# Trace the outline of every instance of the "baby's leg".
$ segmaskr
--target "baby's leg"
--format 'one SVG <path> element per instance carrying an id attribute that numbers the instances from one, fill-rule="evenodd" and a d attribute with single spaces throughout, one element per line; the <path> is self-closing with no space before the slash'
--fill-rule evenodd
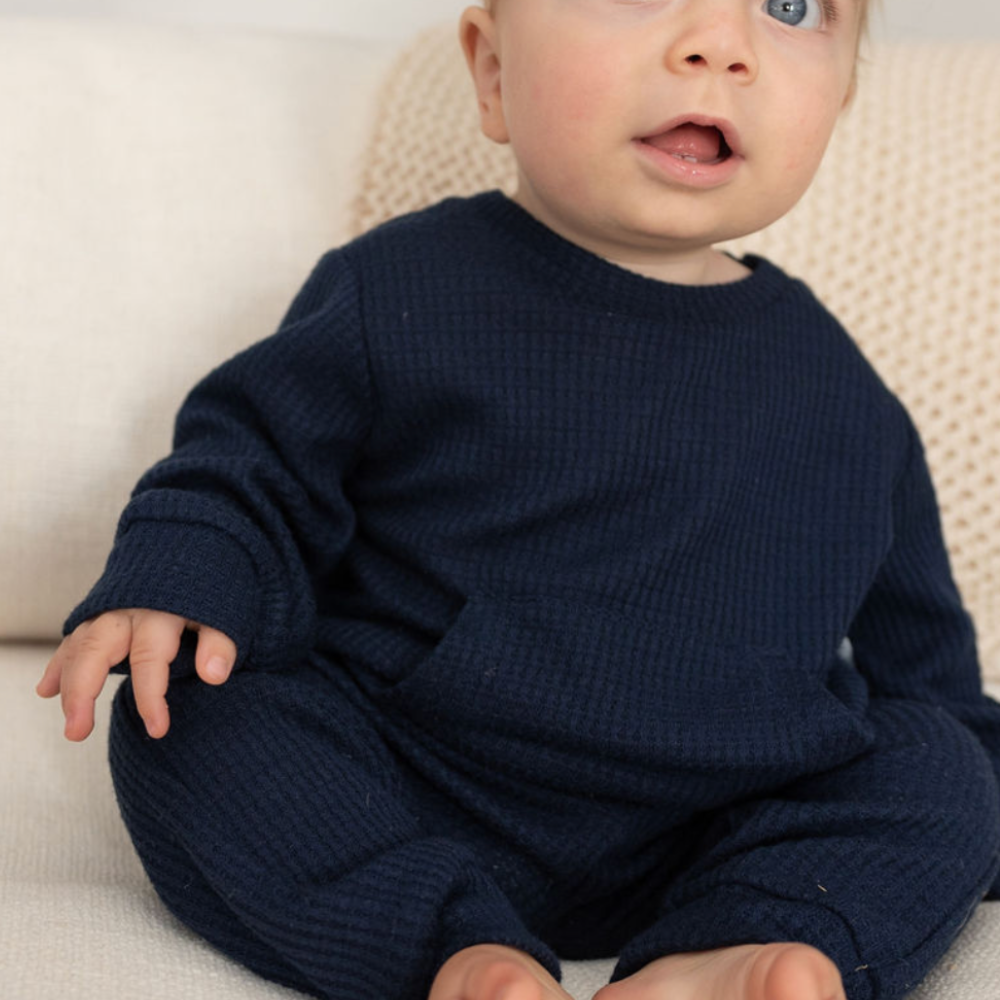
<path id="1" fill-rule="evenodd" d="M 907 994 L 943 955 L 989 887 L 1000 863 L 1000 812 L 996 781 L 988 759 L 974 737 L 944 712 L 915 702 L 873 700 L 868 712 L 877 736 L 872 750 L 841 768 L 795 782 L 768 798 L 742 803 L 726 811 L 707 835 L 697 861 L 665 893 L 658 921 L 623 950 L 611 985 L 599 994 L 602 1000 L 791 1000 L 792 996 L 813 1000 L 890 1000 Z M 793 942 L 797 947 L 759 949 L 776 942 Z M 827 955 L 840 974 L 831 980 Z M 797 976 L 804 981 L 794 992 L 789 985 Z"/>
<path id="2" fill-rule="evenodd" d="M 384 744 L 347 688 L 311 668 L 270 674 L 240 671 L 219 689 L 194 680 L 177 680 L 170 689 L 172 728 L 162 741 L 147 738 L 126 681 L 115 699 L 110 748 L 113 776 L 123 816 L 141 859 L 159 895 L 176 916 L 224 952 L 267 978 L 321 997 L 357 1000 L 425 1000 L 438 969 L 457 951 L 486 941 L 508 945 L 558 975 L 558 960 L 526 928 L 494 881 L 485 874 L 481 857 L 424 816 L 419 823 L 404 804 L 403 787 L 412 778 Z"/>

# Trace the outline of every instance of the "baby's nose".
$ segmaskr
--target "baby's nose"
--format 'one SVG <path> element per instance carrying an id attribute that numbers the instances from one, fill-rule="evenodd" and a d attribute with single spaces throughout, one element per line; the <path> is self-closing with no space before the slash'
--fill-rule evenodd
<path id="1" fill-rule="evenodd" d="M 728 0 L 707 0 L 703 2 L 687 4 L 683 12 L 679 10 L 665 58 L 670 69 L 681 74 L 705 72 L 732 74 L 742 83 L 752 82 L 758 74 L 759 65 L 752 34 L 751 13 L 745 3 Z"/>

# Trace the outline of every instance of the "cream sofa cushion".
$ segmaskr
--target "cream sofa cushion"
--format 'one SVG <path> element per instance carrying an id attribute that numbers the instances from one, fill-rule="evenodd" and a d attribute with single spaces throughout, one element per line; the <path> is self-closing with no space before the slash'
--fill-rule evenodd
<path id="1" fill-rule="evenodd" d="M 119 514 L 139 474 L 169 449 L 173 417 L 187 390 L 216 363 L 273 330 L 317 258 L 348 235 L 349 207 L 382 76 L 397 47 L 338 38 L 145 26 L 113 21 L 3 18 L 0 30 L 0 277 L 0 451 L 4 464 L 0 506 L 0 638 L 56 638 L 65 615 L 86 593 L 104 565 Z"/>

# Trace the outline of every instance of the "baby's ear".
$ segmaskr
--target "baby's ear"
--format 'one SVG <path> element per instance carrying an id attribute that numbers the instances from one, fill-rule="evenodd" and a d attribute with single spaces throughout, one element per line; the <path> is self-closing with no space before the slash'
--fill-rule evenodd
<path id="1" fill-rule="evenodd" d="M 498 143 L 507 143 L 509 138 L 503 110 L 501 90 L 501 65 L 496 21 L 491 13 L 479 7 L 469 7 L 462 15 L 459 28 L 459 38 L 476 90 L 482 131 L 489 138 Z"/>

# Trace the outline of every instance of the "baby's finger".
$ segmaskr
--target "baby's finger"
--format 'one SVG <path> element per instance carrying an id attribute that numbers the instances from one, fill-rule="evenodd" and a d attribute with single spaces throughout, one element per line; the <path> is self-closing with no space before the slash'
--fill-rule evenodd
<path id="1" fill-rule="evenodd" d="M 189 623 L 189 627 L 195 628 L 199 632 L 195 659 L 197 673 L 206 683 L 217 685 L 224 683 L 229 677 L 235 664 L 237 650 L 234 642 L 221 631 L 194 623 Z"/>
<path id="2" fill-rule="evenodd" d="M 78 741 L 85 739 L 94 727 L 94 704 L 104 686 L 110 668 L 127 654 L 131 631 L 127 615 L 120 613 L 108 613 L 82 625 L 60 649 L 54 669 L 60 670 L 59 689 L 62 695 L 62 706 L 66 721 L 65 734 L 68 739 Z"/>
<path id="3" fill-rule="evenodd" d="M 169 681 L 169 665 L 177 656 L 184 627 L 184 618 L 161 612 L 136 611 L 133 617 L 133 635 L 130 653 L 131 679 L 137 708 L 151 738 L 162 738 L 169 728 L 169 716 L 166 700 L 166 694 Z"/>
<path id="4" fill-rule="evenodd" d="M 59 693 L 62 671 L 68 655 L 66 648 L 67 640 L 64 640 L 48 662 L 41 678 L 37 684 L 35 689 L 38 695 L 43 698 L 50 698 Z"/>

